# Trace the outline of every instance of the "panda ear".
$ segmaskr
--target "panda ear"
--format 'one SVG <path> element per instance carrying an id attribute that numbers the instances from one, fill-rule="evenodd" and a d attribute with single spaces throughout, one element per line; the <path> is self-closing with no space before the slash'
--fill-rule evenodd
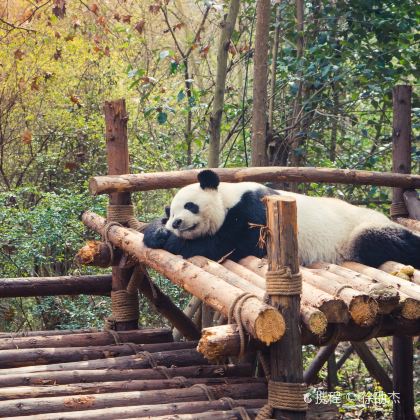
<path id="1" fill-rule="evenodd" d="M 213 189 L 217 190 L 217 188 L 220 182 L 218 175 L 213 171 L 211 170 L 204 170 L 199 173 L 197 177 L 201 188 L 204 190 L 205 189 Z"/>

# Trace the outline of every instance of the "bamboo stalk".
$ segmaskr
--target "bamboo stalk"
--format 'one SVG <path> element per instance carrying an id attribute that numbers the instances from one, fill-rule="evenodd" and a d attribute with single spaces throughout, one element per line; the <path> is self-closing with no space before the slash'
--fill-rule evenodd
<path id="1" fill-rule="evenodd" d="M 138 258 L 140 262 L 146 264 L 203 301 L 219 312 L 228 315 L 229 309 L 236 299 L 242 294 L 241 290 L 231 286 L 224 281 L 200 269 L 187 261 L 164 250 L 147 248 L 143 243 L 143 234 L 118 226 L 113 226 L 108 229 L 109 240 L 115 245 Z M 242 305 L 242 317 L 245 329 L 253 336 L 267 344 L 279 340 L 284 332 L 284 322 L 282 316 L 273 308 L 260 302 L 257 298 L 249 298 Z M 105 219 L 91 212 L 85 212 L 82 219 L 87 226 L 99 233 L 103 233 L 106 223 Z"/>
<path id="2" fill-rule="evenodd" d="M 420 175 L 396 174 L 384 172 L 375 172 L 344 169 L 297 167 L 250 167 L 248 168 L 215 168 L 214 171 L 219 175 L 221 182 L 240 182 L 244 181 L 267 182 L 316 182 L 337 183 L 359 185 L 374 185 L 407 188 L 420 188 Z M 116 192 L 124 192 L 145 191 L 159 189 L 179 188 L 197 182 L 197 175 L 201 170 L 192 169 L 183 171 L 160 172 L 141 174 L 133 174 L 106 176 L 97 176 L 90 179 L 89 186 L 90 192 L 95 195 Z"/>

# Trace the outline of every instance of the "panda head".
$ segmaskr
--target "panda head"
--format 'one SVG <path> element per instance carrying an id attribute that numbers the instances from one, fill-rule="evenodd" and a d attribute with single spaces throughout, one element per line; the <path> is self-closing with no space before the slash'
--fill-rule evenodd
<path id="1" fill-rule="evenodd" d="M 179 237 L 186 239 L 194 239 L 203 236 L 215 234 L 223 224 L 226 215 L 226 211 L 223 202 L 222 197 L 218 189 L 220 181 L 218 175 L 214 172 L 210 170 L 203 170 L 197 176 L 199 183 L 189 185 L 179 190 L 171 202 L 166 228 Z"/>

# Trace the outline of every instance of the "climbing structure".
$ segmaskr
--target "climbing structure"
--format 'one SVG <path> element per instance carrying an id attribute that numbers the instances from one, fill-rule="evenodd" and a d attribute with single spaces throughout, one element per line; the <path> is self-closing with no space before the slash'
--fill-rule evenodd
<path id="1" fill-rule="evenodd" d="M 389 261 L 377 269 L 352 262 L 336 265 L 319 262 L 310 267 L 299 267 L 295 200 L 287 197 L 267 197 L 267 260 L 248 257 L 236 263 L 227 259 L 217 262 L 198 256 L 185 260 L 164 250 L 150 249 L 143 244 L 143 224 L 136 218 L 130 192 L 179 187 L 195 181 L 196 171 L 128 175 L 127 117 L 123 100 L 105 104 L 109 175 L 93 178 L 90 185 L 91 193 L 111 195 L 106 218 L 89 211 L 83 213 L 82 220 L 87 227 L 101 236 L 101 240 L 88 242 L 75 257 L 80 264 L 112 268 L 111 275 L 56 278 L 0 279 L 0 297 L 93 293 L 112 296 L 112 311 L 102 331 L 44 331 L 0 335 L 0 417 L 16 419 L 81 419 L 164 418 L 207 419 L 257 418 L 334 419 L 337 412 L 333 406 L 307 406 L 304 395 L 326 361 L 330 361 L 338 342 L 349 341 L 347 356 L 353 351 L 357 352 L 371 374 L 387 393 L 398 392 L 402 401 L 395 409 L 395 419 L 413 418 L 412 359 L 412 336 L 420 334 L 420 271 Z M 420 176 L 411 175 L 303 168 L 247 168 L 217 171 L 223 181 L 317 181 L 385 185 L 402 189 L 398 205 L 393 207 L 394 216 L 406 216 L 418 202 L 407 200 L 407 208 L 401 205 L 403 190 L 420 187 Z M 369 338 L 393 335 L 399 353 L 395 355 L 392 381 L 365 344 Z M 148 272 L 151 268 L 194 296 L 183 312 L 159 289 Z M 138 328 L 139 299 L 147 299 L 174 329 Z M 303 370 L 301 344 L 322 346 L 307 371 Z M 416 228 L 416 221 L 402 218 L 401 222 Z"/>

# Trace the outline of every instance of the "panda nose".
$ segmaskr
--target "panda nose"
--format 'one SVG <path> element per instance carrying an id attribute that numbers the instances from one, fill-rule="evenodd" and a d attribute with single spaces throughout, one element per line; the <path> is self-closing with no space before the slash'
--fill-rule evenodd
<path id="1" fill-rule="evenodd" d="M 174 220 L 172 224 L 173 228 L 175 229 L 179 228 L 182 223 L 182 219 L 178 218 Z"/>

